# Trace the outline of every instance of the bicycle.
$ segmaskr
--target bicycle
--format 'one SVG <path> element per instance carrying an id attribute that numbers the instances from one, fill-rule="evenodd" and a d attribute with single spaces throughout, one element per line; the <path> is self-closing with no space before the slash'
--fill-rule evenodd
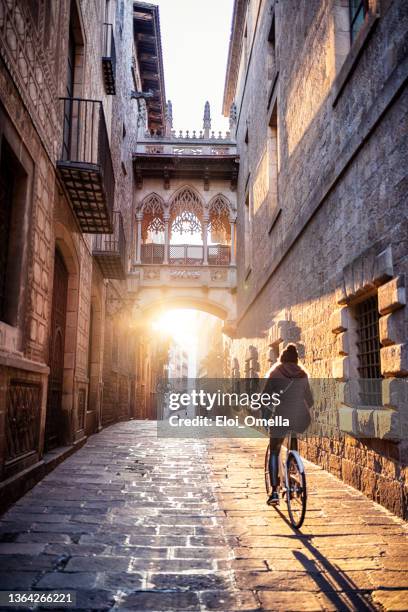
<path id="1" fill-rule="evenodd" d="M 284 467 L 284 477 L 285 487 L 282 491 L 282 498 L 286 496 L 289 517 L 291 523 L 296 529 L 300 529 L 304 521 L 306 512 L 307 498 L 306 476 L 302 460 L 298 452 L 291 448 L 292 437 L 290 432 L 289 436 Z M 265 456 L 265 485 L 267 496 L 271 494 L 272 488 L 270 482 L 269 463 L 270 447 L 268 443 Z"/>

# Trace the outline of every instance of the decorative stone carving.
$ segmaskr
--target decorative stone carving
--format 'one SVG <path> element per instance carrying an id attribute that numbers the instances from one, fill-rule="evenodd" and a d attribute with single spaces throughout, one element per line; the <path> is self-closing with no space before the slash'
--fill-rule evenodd
<path id="1" fill-rule="evenodd" d="M 237 108 L 235 102 L 233 102 L 230 108 L 229 123 L 229 127 L 231 133 L 234 137 L 236 128 L 237 122 Z"/>
<path id="2" fill-rule="evenodd" d="M 173 279 L 177 279 L 196 280 L 200 278 L 201 274 L 199 271 L 189 270 L 174 270 L 170 271 L 170 278 Z"/>
<path id="3" fill-rule="evenodd" d="M 214 155 L 228 155 L 229 153 L 229 148 L 227 147 L 211 147 L 211 154 Z"/>
<path id="4" fill-rule="evenodd" d="M 203 149 L 198 147 L 173 147 L 173 153 L 176 155 L 200 155 L 203 153 Z"/>
<path id="5" fill-rule="evenodd" d="M 173 126 L 173 115 L 172 102 L 168 99 L 165 110 L 166 132 L 166 136 L 171 136 L 171 134 Z"/>
<path id="6" fill-rule="evenodd" d="M 164 148 L 163 145 L 159 145 L 157 144 L 155 145 L 146 145 L 146 153 L 151 154 L 160 154 L 164 152 Z"/>
<path id="7" fill-rule="evenodd" d="M 217 194 L 210 202 L 208 207 L 209 217 L 208 228 L 212 235 L 213 241 L 219 241 L 230 240 L 230 223 L 231 205 L 228 199 L 221 194 Z"/>
<path id="8" fill-rule="evenodd" d="M 204 110 L 203 125 L 203 129 L 206 130 L 210 130 L 211 128 L 211 120 L 210 105 L 208 101 L 206 101 Z"/>
<path id="9" fill-rule="evenodd" d="M 215 270 L 211 272 L 211 281 L 226 281 L 227 279 L 227 270 Z"/>
<path id="10" fill-rule="evenodd" d="M 160 278 L 160 270 L 158 269 L 149 269 L 143 271 L 143 276 L 144 280 L 159 280 Z"/>
<path id="11" fill-rule="evenodd" d="M 147 131 L 147 123 L 148 119 L 146 102 L 144 98 L 140 98 L 138 101 L 138 114 L 137 121 L 138 133 L 138 137 L 143 138 Z"/>
<path id="12" fill-rule="evenodd" d="M 176 193 L 172 200 L 170 209 L 171 213 L 171 232 L 180 233 L 189 233 L 193 234 L 202 231 L 202 220 L 203 208 L 201 200 L 193 189 L 186 187 Z"/>
<path id="13" fill-rule="evenodd" d="M 142 214 L 142 238 L 146 239 L 149 233 L 153 233 L 158 234 L 164 232 L 164 203 L 161 197 L 155 193 L 150 193 L 143 201 L 140 207 L 140 211 Z"/>

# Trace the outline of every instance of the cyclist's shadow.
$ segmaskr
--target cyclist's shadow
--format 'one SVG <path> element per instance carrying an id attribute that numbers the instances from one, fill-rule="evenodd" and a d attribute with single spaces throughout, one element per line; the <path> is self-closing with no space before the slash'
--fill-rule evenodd
<path id="1" fill-rule="evenodd" d="M 360 612 L 372 612 L 378 609 L 369 602 L 366 598 L 367 593 L 361 592 L 365 589 L 358 589 L 357 585 L 348 577 L 346 573 L 331 563 L 316 547 L 311 544 L 310 539 L 314 535 L 305 535 L 295 528 L 280 509 L 276 505 L 274 509 L 280 516 L 290 527 L 295 535 L 301 539 L 302 543 L 316 559 L 310 559 L 299 550 L 293 550 L 294 557 L 304 566 L 306 570 L 320 588 L 320 592 L 324 594 L 336 607 L 337 612 L 350 611 L 358 610 Z M 331 581 L 324 577 L 325 572 L 330 575 Z M 339 591 L 335 591 L 336 586 L 339 586 Z"/>

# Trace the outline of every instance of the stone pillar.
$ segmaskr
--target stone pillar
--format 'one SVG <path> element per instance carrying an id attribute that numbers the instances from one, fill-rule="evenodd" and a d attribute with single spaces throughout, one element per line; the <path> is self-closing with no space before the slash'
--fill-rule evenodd
<path id="1" fill-rule="evenodd" d="M 203 265 L 208 265 L 207 239 L 208 227 L 208 215 L 205 214 L 203 217 L 203 223 L 202 228 L 203 234 Z"/>
<path id="2" fill-rule="evenodd" d="M 230 221 L 230 225 L 231 243 L 231 252 L 230 263 L 231 265 L 235 265 L 236 261 L 235 260 L 235 223 L 234 221 Z"/>
<path id="3" fill-rule="evenodd" d="M 164 231 L 165 242 L 164 259 L 163 263 L 168 265 L 169 261 L 169 214 L 167 213 L 168 214 L 164 214 L 164 222 L 165 226 Z"/>
<path id="4" fill-rule="evenodd" d="M 136 217 L 137 221 L 137 249 L 136 262 L 137 264 L 141 264 L 141 254 L 142 232 L 142 225 L 143 213 L 137 213 Z"/>

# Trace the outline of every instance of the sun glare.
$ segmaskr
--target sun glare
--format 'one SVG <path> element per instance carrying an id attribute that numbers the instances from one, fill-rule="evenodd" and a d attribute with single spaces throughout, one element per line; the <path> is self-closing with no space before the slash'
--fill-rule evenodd
<path id="1" fill-rule="evenodd" d="M 152 323 L 153 330 L 157 333 L 161 332 L 169 336 L 178 344 L 188 349 L 196 348 L 197 340 L 198 322 L 197 311 L 186 309 L 169 310 L 164 313 Z"/>

